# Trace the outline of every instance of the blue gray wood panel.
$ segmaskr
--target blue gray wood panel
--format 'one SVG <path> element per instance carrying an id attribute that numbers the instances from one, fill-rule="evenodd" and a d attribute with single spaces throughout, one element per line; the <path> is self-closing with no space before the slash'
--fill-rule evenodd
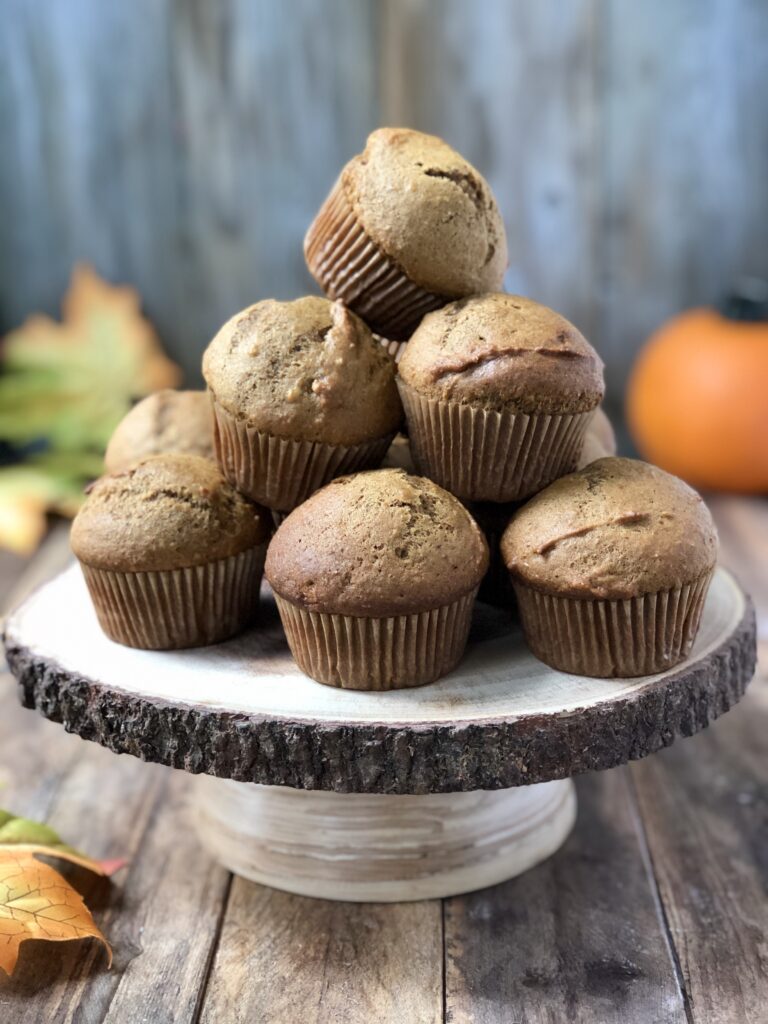
<path id="1" fill-rule="evenodd" d="M 261 296 L 289 297 L 313 288 L 300 254 L 303 232 L 338 170 L 376 124 L 402 123 L 442 134 L 486 173 L 498 195 L 511 238 L 507 287 L 538 297 L 571 317 L 599 345 L 616 399 L 638 345 L 661 320 L 687 305 L 715 300 L 740 273 L 768 274 L 768 5 L 761 0 L 571 0 L 321 0 L 134 0 L 128 5 L 89 0 L 0 0 L 0 332 L 36 309 L 56 311 L 74 260 L 89 259 L 106 277 L 137 284 L 167 346 L 195 379 L 201 351 L 221 321 Z"/>

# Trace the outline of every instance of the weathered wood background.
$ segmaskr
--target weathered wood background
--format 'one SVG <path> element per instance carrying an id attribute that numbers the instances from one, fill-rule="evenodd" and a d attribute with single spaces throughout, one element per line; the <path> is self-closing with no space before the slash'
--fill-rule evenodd
<path id="1" fill-rule="evenodd" d="M 303 232 L 342 163 L 360 149 L 368 131 L 380 124 L 407 124 L 443 135 L 486 173 L 499 198 L 512 244 L 507 286 L 541 299 L 570 316 L 598 345 L 609 367 L 609 381 L 616 400 L 638 344 L 661 320 L 686 305 L 716 300 L 739 274 L 768 274 L 768 3 L 761 0 L 242 0 L 0 0 L 0 332 L 36 309 L 56 311 L 74 260 L 90 260 L 106 277 L 137 284 L 168 348 L 195 378 L 200 352 L 223 319 L 261 296 L 291 297 L 312 287 L 300 253 Z"/>

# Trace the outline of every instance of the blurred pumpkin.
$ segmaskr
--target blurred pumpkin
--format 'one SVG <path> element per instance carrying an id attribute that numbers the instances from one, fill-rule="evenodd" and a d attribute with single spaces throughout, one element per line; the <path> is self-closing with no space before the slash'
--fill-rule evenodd
<path id="1" fill-rule="evenodd" d="M 768 284 L 752 282 L 717 308 L 692 309 L 670 320 L 649 341 L 639 356 L 629 380 L 627 395 L 627 422 L 639 451 L 646 459 L 702 488 L 750 493 L 768 492 Z"/>

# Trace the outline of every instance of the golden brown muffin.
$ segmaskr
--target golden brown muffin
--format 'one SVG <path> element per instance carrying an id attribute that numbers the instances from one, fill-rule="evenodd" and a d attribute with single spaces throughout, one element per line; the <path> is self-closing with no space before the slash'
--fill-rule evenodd
<path id="1" fill-rule="evenodd" d="M 329 297 L 341 298 L 385 338 L 406 339 L 427 311 L 438 308 L 449 300 L 501 287 L 508 260 L 504 225 L 489 186 L 476 169 L 439 138 L 408 129 L 382 128 L 369 135 L 365 150 L 346 165 L 307 234 L 304 246 L 308 267 Z"/>
<path id="2" fill-rule="evenodd" d="M 195 646 L 219 641 L 245 627 L 255 611 L 269 530 L 269 514 L 248 501 L 225 480 L 215 463 L 197 456 L 172 453 L 148 457 L 128 469 L 96 480 L 72 526 L 71 546 L 82 567 L 100 623 L 109 637 L 128 646 L 161 649 Z"/>
<path id="3" fill-rule="evenodd" d="M 663 671 L 687 656 L 694 640 L 717 555 L 717 534 L 709 512 L 701 497 L 682 481 L 651 465 L 630 458 L 601 458 L 578 472 L 559 479 L 526 504 L 513 518 L 502 539 L 502 553 L 513 581 L 526 635 L 534 654 L 558 669 L 590 675 L 621 676 L 643 675 Z"/>
<path id="4" fill-rule="evenodd" d="M 342 687 L 381 690 L 425 684 L 448 672 L 463 654 L 476 590 L 488 564 L 488 550 L 481 532 L 464 507 L 452 496 L 427 479 L 394 469 L 356 474 L 333 481 L 288 516 L 277 531 L 268 551 L 266 573 L 275 595 L 291 649 L 301 669 L 321 682 Z"/>
<path id="5" fill-rule="evenodd" d="M 603 395 L 602 361 L 589 343 L 564 317 L 529 299 L 497 292 L 460 300 L 426 316 L 408 344 L 399 364 L 398 386 L 404 405 L 414 459 L 420 470 L 463 499 L 504 502 L 521 500 L 576 466 L 589 422 Z"/>
<path id="6" fill-rule="evenodd" d="M 363 322 L 343 305 L 318 297 L 307 297 L 290 302 L 262 301 L 238 314 L 223 326 L 204 353 L 203 372 L 214 403 L 217 456 L 227 477 L 246 494 L 273 509 L 288 511 L 333 477 L 349 471 L 379 465 L 403 417 L 396 387 L 394 363 Z"/>
<path id="7" fill-rule="evenodd" d="M 105 465 L 107 472 L 113 473 L 126 468 L 145 456 L 169 452 L 192 454 L 214 459 L 213 420 L 210 398 L 205 391 L 179 391 L 164 389 L 149 396 L 135 405 L 120 422 L 113 433 L 106 450 Z"/>

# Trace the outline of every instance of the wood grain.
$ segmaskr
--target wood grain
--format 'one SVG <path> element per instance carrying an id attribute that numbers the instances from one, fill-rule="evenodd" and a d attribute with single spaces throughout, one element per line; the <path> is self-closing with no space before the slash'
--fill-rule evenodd
<path id="1" fill-rule="evenodd" d="M 202 843 L 219 862 L 239 876 L 302 896 L 357 902 L 397 902 L 423 900 L 477 890 L 521 874 L 556 851 L 570 832 L 576 815 L 576 800 L 571 779 L 488 792 L 444 793 L 413 796 L 305 791 L 240 783 L 203 776 L 197 784 L 195 823 Z"/>
<path id="2" fill-rule="evenodd" d="M 82 965 L 34 957 L 34 982 L 21 994 L 0 979 L 0 1019 L 14 1022 L 64 1021 L 97 1024 L 108 1014 L 111 1024 L 180 1024 L 189 1019 L 189 994 L 194 990 L 207 1024 L 228 1020 L 225 1008 L 243 1006 L 242 1020 L 337 1020 L 343 1022 L 442 1020 L 439 903 L 369 908 L 301 899 L 237 881 L 226 905 L 227 927 L 207 990 L 202 969 L 184 973 L 183 990 L 172 973 L 154 974 L 155 928 L 166 943 L 173 926 L 154 915 L 135 928 L 155 890 L 142 878 L 155 877 L 169 851 L 166 824 L 176 841 L 186 842 L 184 824 L 164 809 L 166 791 L 156 778 L 185 781 L 183 776 L 108 755 L 21 709 L 9 678 L 0 683 L 0 803 L 22 813 L 54 818 L 71 839 L 96 855 L 118 847 L 126 833 L 126 814 L 115 813 L 125 771 L 135 791 L 126 804 L 147 828 L 127 874 L 117 877 L 112 897 L 89 896 L 100 924 L 109 909 L 108 931 L 124 970 L 112 1010 L 102 985 L 103 959 L 94 960 L 87 986 L 82 984 Z M 665 935 L 638 880 L 636 864 L 642 848 L 622 770 L 578 779 L 582 815 L 572 838 L 553 860 L 511 883 L 445 906 L 451 940 L 446 1005 L 454 1024 L 585 1019 L 612 1022 L 624 1006 L 621 1024 L 679 1024 L 681 1003 L 664 958 Z M 757 924 L 764 935 L 765 827 L 765 699 L 766 659 L 745 703 L 704 735 L 633 767 L 667 922 L 685 985 L 691 989 L 688 1021 L 762 1024 L 768 991 Z M 767 652 L 768 597 L 765 543 L 768 503 L 721 496 L 710 501 L 720 532 L 724 558 L 755 597 L 763 650 Z M 65 793 L 69 773 L 94 753 L 100 769 L 94 786 L 106 799 L 94 802 L 89 773 Z M 176 916 L 198 897 L 166 874 L 175 903 L 158 903 L 158 912 Z M 192 879 L 203 854 L 184 844 L 184 870 L 175 862 L 173 875 Z M 15 592 L 22 597 L 39 570 L 34 564 Z M 63 998 L 65 974 L 76 987 L 76 1000 Z M 650 972 L 633 977 L 622 956 Z M 188 929 L 200 928 L 197 917 L 184 917 Z M 141 794 L 156 810 L 137 806 Z M 58 560 L 65 556 L 65 542 L 58 540 Z M 230 962 L 239 985 L 230 982 Z M 97 807 L 93 833 L 87 830 Z M 564 980 L 553 976 L 553 962 Z"/>
<path id="3" fill-rule="evenodd" d="M 512 1021 L 539 1024 L 567 1021 L 571 1024 L 627 1024 L 686 1024 L 685 1011 L 642 843 L 627 785 L 625 768 L 578 779 L 579 816 L 573 834 L 553 857 L 519 878 L 491 889 L 445 901 L 446 969 L 446 1019 L 453 1024 L 506 1024 Z"/>
<path id="4" fill-rule="evenodd" d="M 724 558 L 753 591 L 758 615 L 760 657 L 757 676 L 743 705 L 707 733 L 680 748 L 631 768 L 656 880 L 676 951 L 694 1024 L 756 1024 L 764 1019 L 768 996 L 768 954 L 764 943 L 768 925 L 768 774 L 765 751 L 768 732 L 768 594 L 768 504 L 759 498 L 750 500 L 721 496 L 710 501 L 720 534 Z"/>
<path id="5" fill-rule="evenodd" d="M 574 0 L 566 5 L 550 0 L 533 3 L 486 0 L 481 7 L 465 0 L 418 0 L 414 3 L 383 4 L 382 97 L 384 119 L 390 123 L 405 124 L 443 136 L 482 171 L 497 196 L 509 238 L 510 265 L 505 282 L 507 290 L 530 295 L 557 308 L 592 338 L 596 327 L 595 284 L 599 238 L 601 96 L 599 92 L 600 5 L 594 0 Z"/>
<path id="6" fill-rule="evenodd" d="M 197 1000 L 210 961 L 230 876 L 204 853 L 187 825 L 186 802 L 190 779 L 159 766 L 145 766 L 128 758 L 117 760 L 108 752 L 68 734 L 39 716 L 27 714 L 20 706 L 12 677 L 2 674 L 0 684 L 0 805 L 20 814 L 47 822 L 68 840 L 96 858 L 126 857 L 130 863 L 110 883 L 56 862 L 79 889 L 114 948 L 114 966 L 108 973 L 101 947 L 84 942 L 62 944 L 24 943 L 13 979 L 0 978 L 0 1019 L 16 1024 L 87 1022 L 181 1024 L 195 1019 Z M 8 590 L 20 599 L 69 559 L 68 529 L 55 530 L 24 574 Z"/>
<path id="7" fill-rule="evenodd" d="M 298 1020 L 305 1024 L 439 1024 L 442 1020 L 442 931 L 440 902 L 393 905 L 334 903 L 285 894 L 235 879 L 226 910 L 222 931 L 202 1009 L 201 1024 L 280 1024 Z"/>
<path id="8" fill-rule="evenodd" d="M 683 308 L 717 302 L 741 274 L 768 275 L 768 249 L 757 241 L 768 220 L 768 191 L 765 187 L 768 119 L 755 116 L 754 98 L 765 94 L 768 77 L 768 6 L 758 0 L 653 0 L 649 3 L 628 5 L 619 0 L 609 0 L 603 7 L 603 23 L 608 42 L 602 53 L 602 190 L 599 277 L 602 313 L 598 336 L 609 385 L 617 395 L 635 351 L 660 324 Z"/>
<path id="9" fill-rule="evenodd" d="M 768 771 L 765 754 L 765 738 L 768 727 L 768 694 L 755 692 L 732 719 L 686 745 L 685 755 L 667 752 L 645 764 L 632 767 L 655 874 L 696 1024 L 756 1024 L 765 1017 L 768 958 L 764 939 L 768 928 L 768 905 L 765 894 L 768 887 Z"/>
<path id="10" fill-rule="evenodd" d="M 104 276 L 138 286 L 167 346 L 195 381 L 202 348 L 225 318 L 257 298 L 293 296 L 314 288 L 302 262 L 301 238 L 339 169 L 378 123 L 401 123 L 443 134 L 490 178 L 507 222 L 512 257 L 506 286 L 543 300 L 573 319 L 595 342 L 605 358 L 614 402 L 639 344 L 666 316 L 694 303 L 716 301 L 739 273 L 768 274 L 766 170 L 768 122 L 757 110 L 768 85 L 768 8 L 759 0 L 651 0 L 628 9 L 620 0 L 483 0 L 312 0 L 135 1 L 109 5 L 97 0 L 6 0 L 0 42 L 0 127 L 5 144 L 0 176 L 4 229 L 0 236 L 0 333 L 36 309 L 56 312 L 74 260 L 90 259 Z"/>
<path id="11" fill-rule="evenodd" d="M 187 824 L 185 803 L 188 780 L 158 766 L 147 767 L 126 758 L 115 771 L 111 754 L 71 737 L 47 733 L 48 723 L 39 721 L 47 764 L 36 767 L 24 750 L 21 763 L 47 781 L 48 809 L 22 796 L 2 801 L 16 811 L 41 817 L 84 850 L 97 857 L 127 857 L 130 865 L 116 875 L 111 885 L 83 871 L 66 871 L 84 896 L 114 948 L 113 970 L 107 971 L 103 954 L 97 944 L 73 943 L 51 947 L 41 943 L 24 944 L 15 976 L 0 986 L 0 1017 L 21 1024 L 74 1021 L 80 1005 L 87 1002 L 89 1019 L 107 1022 L 192 1022 L 218 928 L 219 919 L 230 876 L 203 852 Z M 23 734 L 27 750 L 35 744 L 35 731 L 24 715 Z M 54 773 L 58 759 L 67 773 L 60 779 Z M 3 741 L 3 761 L 8 749 Z"/>
<path id="12" fill-rule="evenodd" d="M 337 172 L 377 123 L 374 0 L 293 0 L 289 7 L 267 0 L 176 3 L 172 0 L 142 0 L 117 6 L 94 0 L 73 0 L 64 6 L 48 0 L 11 0 L 5 5 L 0 46 L 3 87 L 0 97 L 0 125 L 5 133 L 8 157 L 0 167 L 0 196 L 17 214 L 0 237 L 0 331 L 15 325 L 34 309 L 56 312 L 74 260 L 90 260 L 106 278 L 136 284 L 169 352 L 183 364 L 191 381 L 199 380 L 201 351 L 225 319 L 261 297 L 284 298 L 316 290 L 304 266 L 301 243 L 305 231 Z"/>
<path id="13" fill-rule="evenodd" d="M 473 626 L 476 636 L 458 670 L 433 685 L 377 695 L 322 687 L 301 674 L 290 658 L 267 592 L 263 594 L 260 624 L 240 637 L 214 647 L 185 652 L 142 652 L 107 642 L 99 628 L 77 569 L 54 580 L 7 621 L 4 640 L 9 665 L 21 684 L 24 703 L 113 751 L 238 781 L 342 792 L 414 794 L 514 787 L 614 766 L 644 756 L 705 727 L 740 698 L 755 669 L 754 617 L 751 605 L 727 573 L 717 572 L 708 596 L 697 645 L 688 660 L 665 673 L 631 680 L 588 679 L 554 672 L 532 657 L 508 620 L 478 604 Z"/>

